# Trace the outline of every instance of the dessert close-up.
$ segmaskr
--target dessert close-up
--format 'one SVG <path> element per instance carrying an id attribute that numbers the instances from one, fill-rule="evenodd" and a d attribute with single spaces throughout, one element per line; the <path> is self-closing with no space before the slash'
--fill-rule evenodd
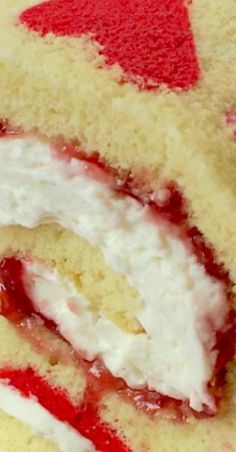
<path id="1" fill-rule="evenodd" d="M 231 0 L 0 0 L 0 373 L 0 452 L 7 452 L 223 452 L 236 452 L 236 367 L 235 363 L 236 225 L 236 2 Z"/>

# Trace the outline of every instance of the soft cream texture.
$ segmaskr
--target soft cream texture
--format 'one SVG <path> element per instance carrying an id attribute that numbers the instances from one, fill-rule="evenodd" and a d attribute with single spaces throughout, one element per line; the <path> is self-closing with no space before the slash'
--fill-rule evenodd
<path id="1" fill-rule="evenodd" d="M 146 383 L 150 387 L 176 398 L 190 398 L 190 402 L 194 408 L 201 409 L 201 403 L 211 404 L 211 400 L 207 393 L 204 381 L 208 376 L 205 369 L 211 369 L 197 336 L 186 333 L 180 331 L 179 321 L 172 325 L 173 342 L 168 342 L 168 335 L 161 344 L 159 339 L 154 333 L 149 335 L 145 333 L 137 335 L 126 333 L 116 326 L 100 312 L 95 311 L 90 302 L 83 297 L 70 282 L 60 278 L 56 271 L 51 270 L 36 262 L 25 260 L 23 262 L 24 270 L 23 281 L 28 295 L 34 303 L 36 310 L 42 313 L 47 318 L 53 319 L 59 327 L 60 332 L 72 345 L 74 349 L 80 351 L 86 359 L 92 360 L 97 356 L 101 356 L 107 368 L 117 377 L 121 377 L 132 387 L 140 387 Z M 190 366 L 184 360 L 182 355 L 187 356 L 189 349 L 196 355 Z M 161 317 L 166 315 L 164 311 L 154 314 L 157 325 L 161 325 Z M 147 331 L 151 331 L 152 317 L 146 317 Z M 190 328 L 194 327 L 190 312 L 186 313 L 185 321 L 191 320 Z M 187 354 L 183 346 L 183 340 L 190 341 L 187 345 Z M 165 334 L 164 327 L 162 327 L 162 334 Z"/>
<path id="2" fill-rule="evenodd" d="M 29 425 L 34 433 L 42 436 L 57 444 L 61 452 L 94 452 L 95 449 L 92 443 L 70 427 L 69 425 L 58 420 L 39 404 L 35 398 L 27 398 L 21 395 L 19 391 L 14 388 L 7 385 L 7 382 L 1 381 L 0 384 L 0 408 L 5 411 L 9 415 L 14 416 L 15 418 L 28 425 Z"/>
<path id="3" fill-rule="evenodd" d="M 189 210 L 193 215 L 192 221 L 202 232 L 215 249 L 220 262 L 224 263 L 236 280 L 236 237 L 235 233 L 236 213 L 235 172 L 236 162 L 236 142 L 232 139 L 233 133 L 226 125 L 224 112 L 235 108 L 236 34 L 235 20 L 236 14 L 236 0 L 195 0 L 187 3 L 201 71 L 201 76 L 195 88 L 181 93 L 166 90 L 154 91 L 138 91 L 135 85 L 117 83 L 121 70 L 116 66 L 107 70 L 96 46 L 83 39 L 47 36 L 43 39 L 36 33 L 32 33 L 22 26 L 15 26 L 19 13 L 30 6 L 36 4 L 41 0 L 1 0 L 0 7 L 0 116 L 8 119 L 11 123 L 22 126 L 25 131 L 36 129 L 50 137 L 62 134 L 66 139 L 77 138 L 81 143 L 84 150 L 91 151 L 96 150 L 115 167 L 130 168 L 135 174 L 141 173 L 148 183 L 157 184 L 160 176 L 177 181 L 189 203 Z"/>
<path id="4" fill-rule="evenodd" d="M 136 333 L 142 331 L 141 326 L 134 315 L 140 310 L 140 298 L 136 290 L 128 285 L 125 276 L 115 272 L 105 263 L 101 252 L 86 240 L 79 236 L 55 224 L 47 224 L 31 229 L 18 226 L 4 227 L 0 228 L 0 255 L 7 255 L 30 256 L 34 257 L 50 266 L 56 266 L 60 274 L 73 280 L 80 293 L 90 300 L 96 309 L 100 310 L 117 325 L 128 331 Z"/>
<path id="5" fill-rule="evenodd" d="M 87 166 L 75 160 L 68 163 L 55 159 L 47 145 L 31 138 L 5 138 L 0 141 L 0 162 L 2 169 L 0 191 L 1 199 L 0 216 L 2 225 L 18 224 L 29 227 L 48 222 L 55 221 L 85 238 L 102 251 L 107 262 L 116 271 L 125 274 L 130 285 L 136 288 L 140 294 L 140 309 L 136 316 L 143 328 L 143 333 L 136 336 L 126 334 L 125 341 L 126 353 L 116 346 L 117 355 L 115 359 L 110 356 L 108 366 L 115 375 L 123 376 L 131 386 L 137 386 L 147 383 L 149 387 L 176 398 L 190 399 L 191 406 L 200 410 L 203 403 L 211 405 L 211 401 L 207 395 L 206 386 L 212 372 L 216 355 L 210 351 L 215 342 L 215 335 L 208 323 L 210 318 L 215 331 L 222 327 L 227 309 L 226 301 L 221 284 L 208 276 L 184 243 L 160 221 L 153 223 L 146 218 L 146 210 L 136 201 L 128 197 L 120 197 L 106 185 L 93 179 L 86 174 Z M 116 345 L 121 340 L 116 329 Z M 135 370 L 130 371 L 129 367 L 132 360 Z M 113 324 L 108 321 L 107 332 Z"/>
<path id="6" fill-rule="evenodd" d="M 108 421 L 135 452 L 156 452 L 156 445 L 161 452 L 188 452 L 192 450 L 196 452 L 232 452 L 236 443 L 236 386 L 236 366 L 232 365 L 227 373 L 227 384 L 225 397 L 216 416 L 208 420 L 196 419 L 189 420 L 185 423 L 176 423 L 169 420 L 169 411 L 162 410 L 153 420 L 121 399 L 118 395 L 112 394 L 101 402 L 102 418 Z M 19 251 L 21 256 L 29 254 L 29 250 L 34 257 L 38 256 L 43 261 L 45 257 L 50 266 L 55 263 L 65 277 L 73 280 L 76 272 L 79 272 L 80 261 L 85 265 L 85 247 L 81 246 L 82 239 L 56 225 L 45 225 L 30 230 L 19 226 L 0 228 L 0 253 L 6 255 L 11 255 Z M 26 341 L 21 341 L 14 329 L 4 318 L 0 317 L 0 361 L 3 366 L 10 362 L 18 367 L 32 362 L 37 369 L 43 359 L 47 363 L 47 355 L 52 353 L 52 341 L 49 337 L 44 341 L 47 346 L 44 355 L 39 355 L 37 361 Z M 45 450 L 52 452 L 58 451 L 55 445 L 31 434 L 29 428 L 10 417 L 0 412 L 0 442 L 9 452 L 41 452 Z M 54 365 L 50 358 L 51 370 L 61 373 L 58 382 L 56 378 L 56 385 L 62 385 L 70 390 L 73 386 L 72 400 L 79 391 L 74 386 L 78 381 L 78 365 L 74 370 L 74 376 L 70 373 L 69 379 L 66 367 L 60 364 Z M 90 276 L 89 262 L 94 259 L 100 270 L 100 265 L 97 254 L 89 254 L 86 276 Z M 96 288 L 99 287 L 99 282 L 94 274 Z M 106 281 L 105 288 L 109 287 L 110 279 Z M 46 368 L 46 378 L 50 373 L 50 369 Z M 80 251 L 80 260 L 77 253 L 78 247 Z M 65 353 L 68 358 L 71 353 Z"/>

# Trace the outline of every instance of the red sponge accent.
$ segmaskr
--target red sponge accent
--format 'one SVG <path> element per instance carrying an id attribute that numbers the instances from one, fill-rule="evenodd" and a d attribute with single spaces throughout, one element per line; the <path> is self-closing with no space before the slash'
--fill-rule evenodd
<path id="1" fill-rule="evenodd" d="M 194 40 L 191 30 L 187 7 L 183 4 L 183 0 L 50 0 L 33 7 L 23 12 L 20 17 L 21 22 L 27 25 L 29 29 L 39 32 L 43 36 L 50 32 L 58 36 L 71 36 L 76 37 L 90 33 L 95 40 L 103 47 L 102 53 L 106 58 L 106 64 L 111 65 L 118 63 L 124 71 L 126 80 L 135 81 L 142 87 L 151 89 L 156 88 L 163 83 L 167 84 L 170 88 L 177 88 L 188 89 L 197 82 L 200 72 L 195 50 Z"/>
<path id="2" fill-rule="evenodd" d="M 97 409 L 85 401 L 81 406 L 77 407 L 70 401 L 67 392 L 60 388 L 52 386 L 31 368 L 21 369 L 14 369 L 9 367 L 0 369 L 0 380 L 8 380 L 10 385 L 19 390 L 22 395 L 26 397 L 35 397 L 42 406 L 54 416 L 62 422 L 66 422 L 82 435 L 92 441 L 97 451 L 104 452 L 131 452 L 131 449 L 122 442 L 111 428 L 104 422 L 100 418 Z"/>

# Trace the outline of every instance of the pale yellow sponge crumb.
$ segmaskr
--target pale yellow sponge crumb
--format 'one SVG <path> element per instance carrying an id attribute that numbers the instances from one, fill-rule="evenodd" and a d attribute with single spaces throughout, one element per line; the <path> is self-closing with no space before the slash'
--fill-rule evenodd
<path id="1" fill-rule="evenodd" d="M 146 415 L 136 411 L 131 404 L 128 404 L 117 395 L 113 394 L 106 396 L 102 401 L 102 418 L 112 426 L 131 447 L 134 452 L 156 452 L 158 447 L 158 452 L 187 452 L 192 449 L 196 452 L 220 452 L 233 451 L 236 444 L 236 422 L 235 381 L 236 366 L 234 364 L 228 374 L 227 393 L 219 413 L 214 419 L 202 420 L 189 420 L 185 423 L 179 424 L 169 420 L 165 420 L 158 416 L 152 420 Z M 1 229 L 0 240 L 0 254 L 5 255 L 16 253 L 20 256 L 29 254 L 51 265 L 55 265 L 63 275 L 76 280 L 80 290 L 86 293 L 86 282 L 80 283 L 80 272 L 84 272 L 90 285 L 93 277 L 93 291 L 99 290 L 99 284 L 100 278 L 96 277 L 96 269 L 102 270 L 104 274 L 107 270 L 97 251 L 79 238 L 55 225 L 47 225 L 30 230 L 19 227 L 9 227 Z M 51 366 L 56 355 L 50 351 L 52 337 L 42 337 L 42 342 L 46 342 L 49 349 L 48 358 L 43 358 L 35 352 L 28 351 L 31 346 L 17 335 L 14 329 L 3 317 L 0 322 L 0 364 L 4 365 L 9 361 L 20 367 L 23 363 L 34 365 L 39 369 L 40 374 L 47 375 L 47 381 L 69 389 L 73 378 L 78 386 L 77 377 L 72 362 L 72 370 L 59 361 L 55 366 Z M 125 300 L 128 304 L 129 298 L 129 289 L 123 280 Z M 116 308 L 111 295 L 110 308 L 113 312 L 110 316 L 115 318 Z M 106 284 L 115 284 L 110 278 L 104 282 L 101 292 L 106 293 Z M 96 257 L 96 265 L 90 267 L 89 262 Z M 107 314 L 109 306 L 103 309 Z M 117 294 L 121 295 L 117 286 L 116 290 Z M 161 414 L 168 417 L 168 413 L 164 412 Z M 4 342 L 1 337 L 8 338 Z M 111 272 L 112 278 L 116 277 Z M 75 389 L 72 395 L 76 394 Z"/>
<path id="2" fill-rule="evenodd" d="M 179 184 L 188 201 L 192 221 L 213 245 L 219 258 L 231 272 L 232 277 L 236 282 L 236 144 L 225 124 L 225 112 L 236 108 L 235 76 L 236 72 L 236 0 L 195 0 L 189 5 L 191 22 L 202 76 L 195 88 L 187 92 L 171 92 L 164 88 L 158 92 L 139 91 L 133 84 L 118 84 L 121 69 L 117 67 L 107 71 L 95 45 L 86 38 L 74 39 L 47 37 L 43 39 L 21 26 L 16 26 L 18 16 L 21 11 L 41 0 L 1 0 L 0 9 L 0 116 L 27 131 L 35 130 L 49 137 L 62 135 L 67 139 L 77 138 L 86 152 L 97 150 L 112 166 L 132 169 L 133 174 L 143 174 L 154 189 L 161 181 L 172 179 Z M 81 292 L 99 309 L 123 328 L 138 332 L 140 327 L 133 315 L 140 309 L 141 300 L 135 290 L 129 287 L 126 280 L 106 266 L 100 253 L 85 241 L 54 225 L 28 230 L 18 227 L 2 228 L 0 232 L 0 254 L 30 255 L 58 268 L 60 273 L 73 279 Z M 235 370 L 229 374 L 229 395 L 219 414 L 212 420 L 192 420 L 183 425 L 162 419 L 150 420 L 114 394 L 104 400 L 103 417 L 125 437 L 135 452 L 227 452 L 236 450 Z M 33 365 L 52 382 L 67 388 L 71 384 L 71 392 L 76 397 L 82 393 L 85 383 L 81 375 L 73 379 L 75 367 L 57 361 L 54 353 L 43 358 L 25 341 L 19 337 L 5 319 L 0 319 L 0 361 L 3 365 L 10 361 L 20 366 L 24 363 Z M 57 451 L 55 447 L 33 437 L 27 428 L 0 413 L 0 432 L 1 444 L 8 452 L 39 451 Z"/>
<path id="3" fill-rule="evenodd" d="M 234 452 L 236 441 L 236 415 L 235 392 L 235 375 L 236 367 L 234 366 L 229 373 L 228 392 L 223 405 L 219 413 L 215 418 L 206 420 L 191 420 L 184 423 L 178 423 L 168 420 L 168 413 L 164 412 L 167 419 L 162 418 L 163 412 L 152 419 L 146 415 L 136 411 L 132 405 L 127 403 L 115 394 L 108 394 L 101 402 L 101 418 L 110 425 L 131 448 L 135 452 L 187 452 L 191 449 L 195 452 Z M 0 316 L 0 342 L 1 346 L 0 351 L 0 368 L 10 364 L 15 368 L 24 368 L 29 364 L 35 368 L 39 374 L 45 378 L 50 384 L 57 385 L 66 389 L 74 401 L 79 402 L 78 394 L 81 388 L 80 374 L 77 366 L 72 367 L 68 377 L 67 367 L 71 368 L 68 362 L 66 366 L 59 362 L 55 368 L 51 367 L 46 354 L 38 354 L 23 337 L 21 338 L 14 328 L 7 320 Z M 30 432 L 30 429 L 12 418 L 7 416 L 0 411 L 0 434 L 1 446 L 5 447 L 7 452 L 16 452 L 58 451 L 57 447 L 44 440 L 38 438 Z M 46 345 L 50 348 L 53 337 L 48 337 Z"/>
<path id="4" fill-rule="evenodd" d="M 125 277 L 115 272 L 108 266 L 104 262 L 102 255 L 99 250 L 93 247 L 86 241 L 72 233 L 63 229 L 56 225 L 48 225 L 32 229 L 27 229 L 20 227 L 10 227 L 0 228 L 0 255 L 9 255 L 17 253 L 19 255 L 27 255 L 42 260 L 50 265 L 56 265 L 57 269 L 64 277 L 68 277 L 75 282 L 78 289 L 88 300 L 93 303 L 94 307 L 105 314 L 109 318 L 126 330 L 136 332 L 140 332 L 141 326 L 135 318 L 135 314 L 141 309 L 142 302 L 135 289 L 131 288 L 128 284 Z"/>
<path id="5" fill-rule="evenodd" d="M 30 344 L 21 332 L 16 330 L 4 317 L 0 316 L 0 368 L 11 367 L 14 369 L 23 369 L 31 367 L 52 386 L 60 387 L 66 391 L 74 402 L 79 404 L 82 399 L 84 393 L 86 382 L 82 372 L 76 364 L 68 346 L 60 341 L 61 340 L 51 333 L 42 329 L 39 332 L 39 340 L 34 342 L 34 346 Z M 59 451 L 58 447 L 50 442 L 36 436 L 29 427 L 9 416 L 0 410 L 0 452 L 54 452 Z M 62 351 L 65 346 L 66 349 L 63 356 Z"/>
<path id="6" fill-rule="evenodd" d="M 17 332 L 15 328 L 4 317 L 0 316 L 0 368 L 8 367 L 21 368 L 31 367 L 37 370 L 37 373 L 47 380 L 50 384 L 61 387 L 67 391 L 75 401 L 79 403 L 83 396 L 86 383 L 82 370 L 79 369 L 70 347 L 61 341 L 57 336 L 42 328 L 38 332 L 38 341 L 34 340 L 34 344 L 31 345 L 20 331 Z"/>
<path id="7" fill-rule="evenodd" d="M 108 70 L 104 67 L 102 57 L 98 55 L 97 47 L 85 38 L 56 38 L 50 35 L 43 39 L 22 26 L 16 26 L 19 14 L 26 8 L 40 2 L 36 0 L 2 0 L 0 7 L 0 115 L 27 130 L 37 129 L 48 136 L 61 135 L 68 139 L 75 137 L 79 139 L 83 148 L 88 151 L 97 150 L 113 165 L 132 169 L 134 173 L 144 173 L 151 185 L 156 186 L 161 179 L 173 179 L 178 182 L 189 202 L 189 209 L 195 223 L 215 248 L 219 259 L 231 272 L 232 277 L 236 280 L 236 236 L 235 232 L 236 214 L 236 143 L 226 126 L 224 113 L 236 107 L 235 77 L 236 69 L 236 29 L 235 25 L 236 9 L 235 0 L 194 0 L 189 6 L 191 24 L 201 71 L 201 76 L 195 88 L 187 92 L 171 92 L 166 89 L 157 92 L 139 91 L 134 85 L 117 83 L 120 72 L 118 67 Z"/>
<path id="8" fill-rule="evenodd" d="M 152 419 L 145 415 L 135 410 L 132 405 L 126 403 L 115 395 L 110 395 L 104 401 L 103 418 L 113 426 L 121 435 L 125 436 L 128 442 L 132 447 L 134 452 L 187 452 L 191 451 L 196 452 L 234 452 L 236 449 L 236 406 L 235 399 L 236 395 L 235 374 L 236 367 L 234 370 L 234 383 L 230 395 L 225 405 L 222 409 L 214 418 L 202 420 L 191 419 L 185 422 L 174 422 L 167 418 L 162 418 L 162 413 Z"/>
<path id="9" fill-rule="evenodd" d="M 7 415 L 0 410 L 0 452 L 59 452 L 58 447 L 50 442 L 41 438 L 34 436 L 30 428 L 24 425 L 15 419 Z"/>

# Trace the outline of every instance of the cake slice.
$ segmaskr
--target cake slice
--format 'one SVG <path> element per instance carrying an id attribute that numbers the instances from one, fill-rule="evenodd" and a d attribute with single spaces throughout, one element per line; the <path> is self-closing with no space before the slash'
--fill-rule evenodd
<path id="1" fill-rule="evenodd" d="M 106 452 L 187 451 L 226 451 L 235 449 L 235 341 L 234 282 L 236 278 L 235 191 L 235 65 L 232 57 L 236 48 L 234 25 L 236 6 L 233 0 L 221 1 L 143 0 L 52 0 L 44 2 L 33 0 L 2 0 L 0 8 L 0 161 L 0 225 L 1 339 L 0 354 L 0 444 L 6 451 L 102 451 Z"/>

